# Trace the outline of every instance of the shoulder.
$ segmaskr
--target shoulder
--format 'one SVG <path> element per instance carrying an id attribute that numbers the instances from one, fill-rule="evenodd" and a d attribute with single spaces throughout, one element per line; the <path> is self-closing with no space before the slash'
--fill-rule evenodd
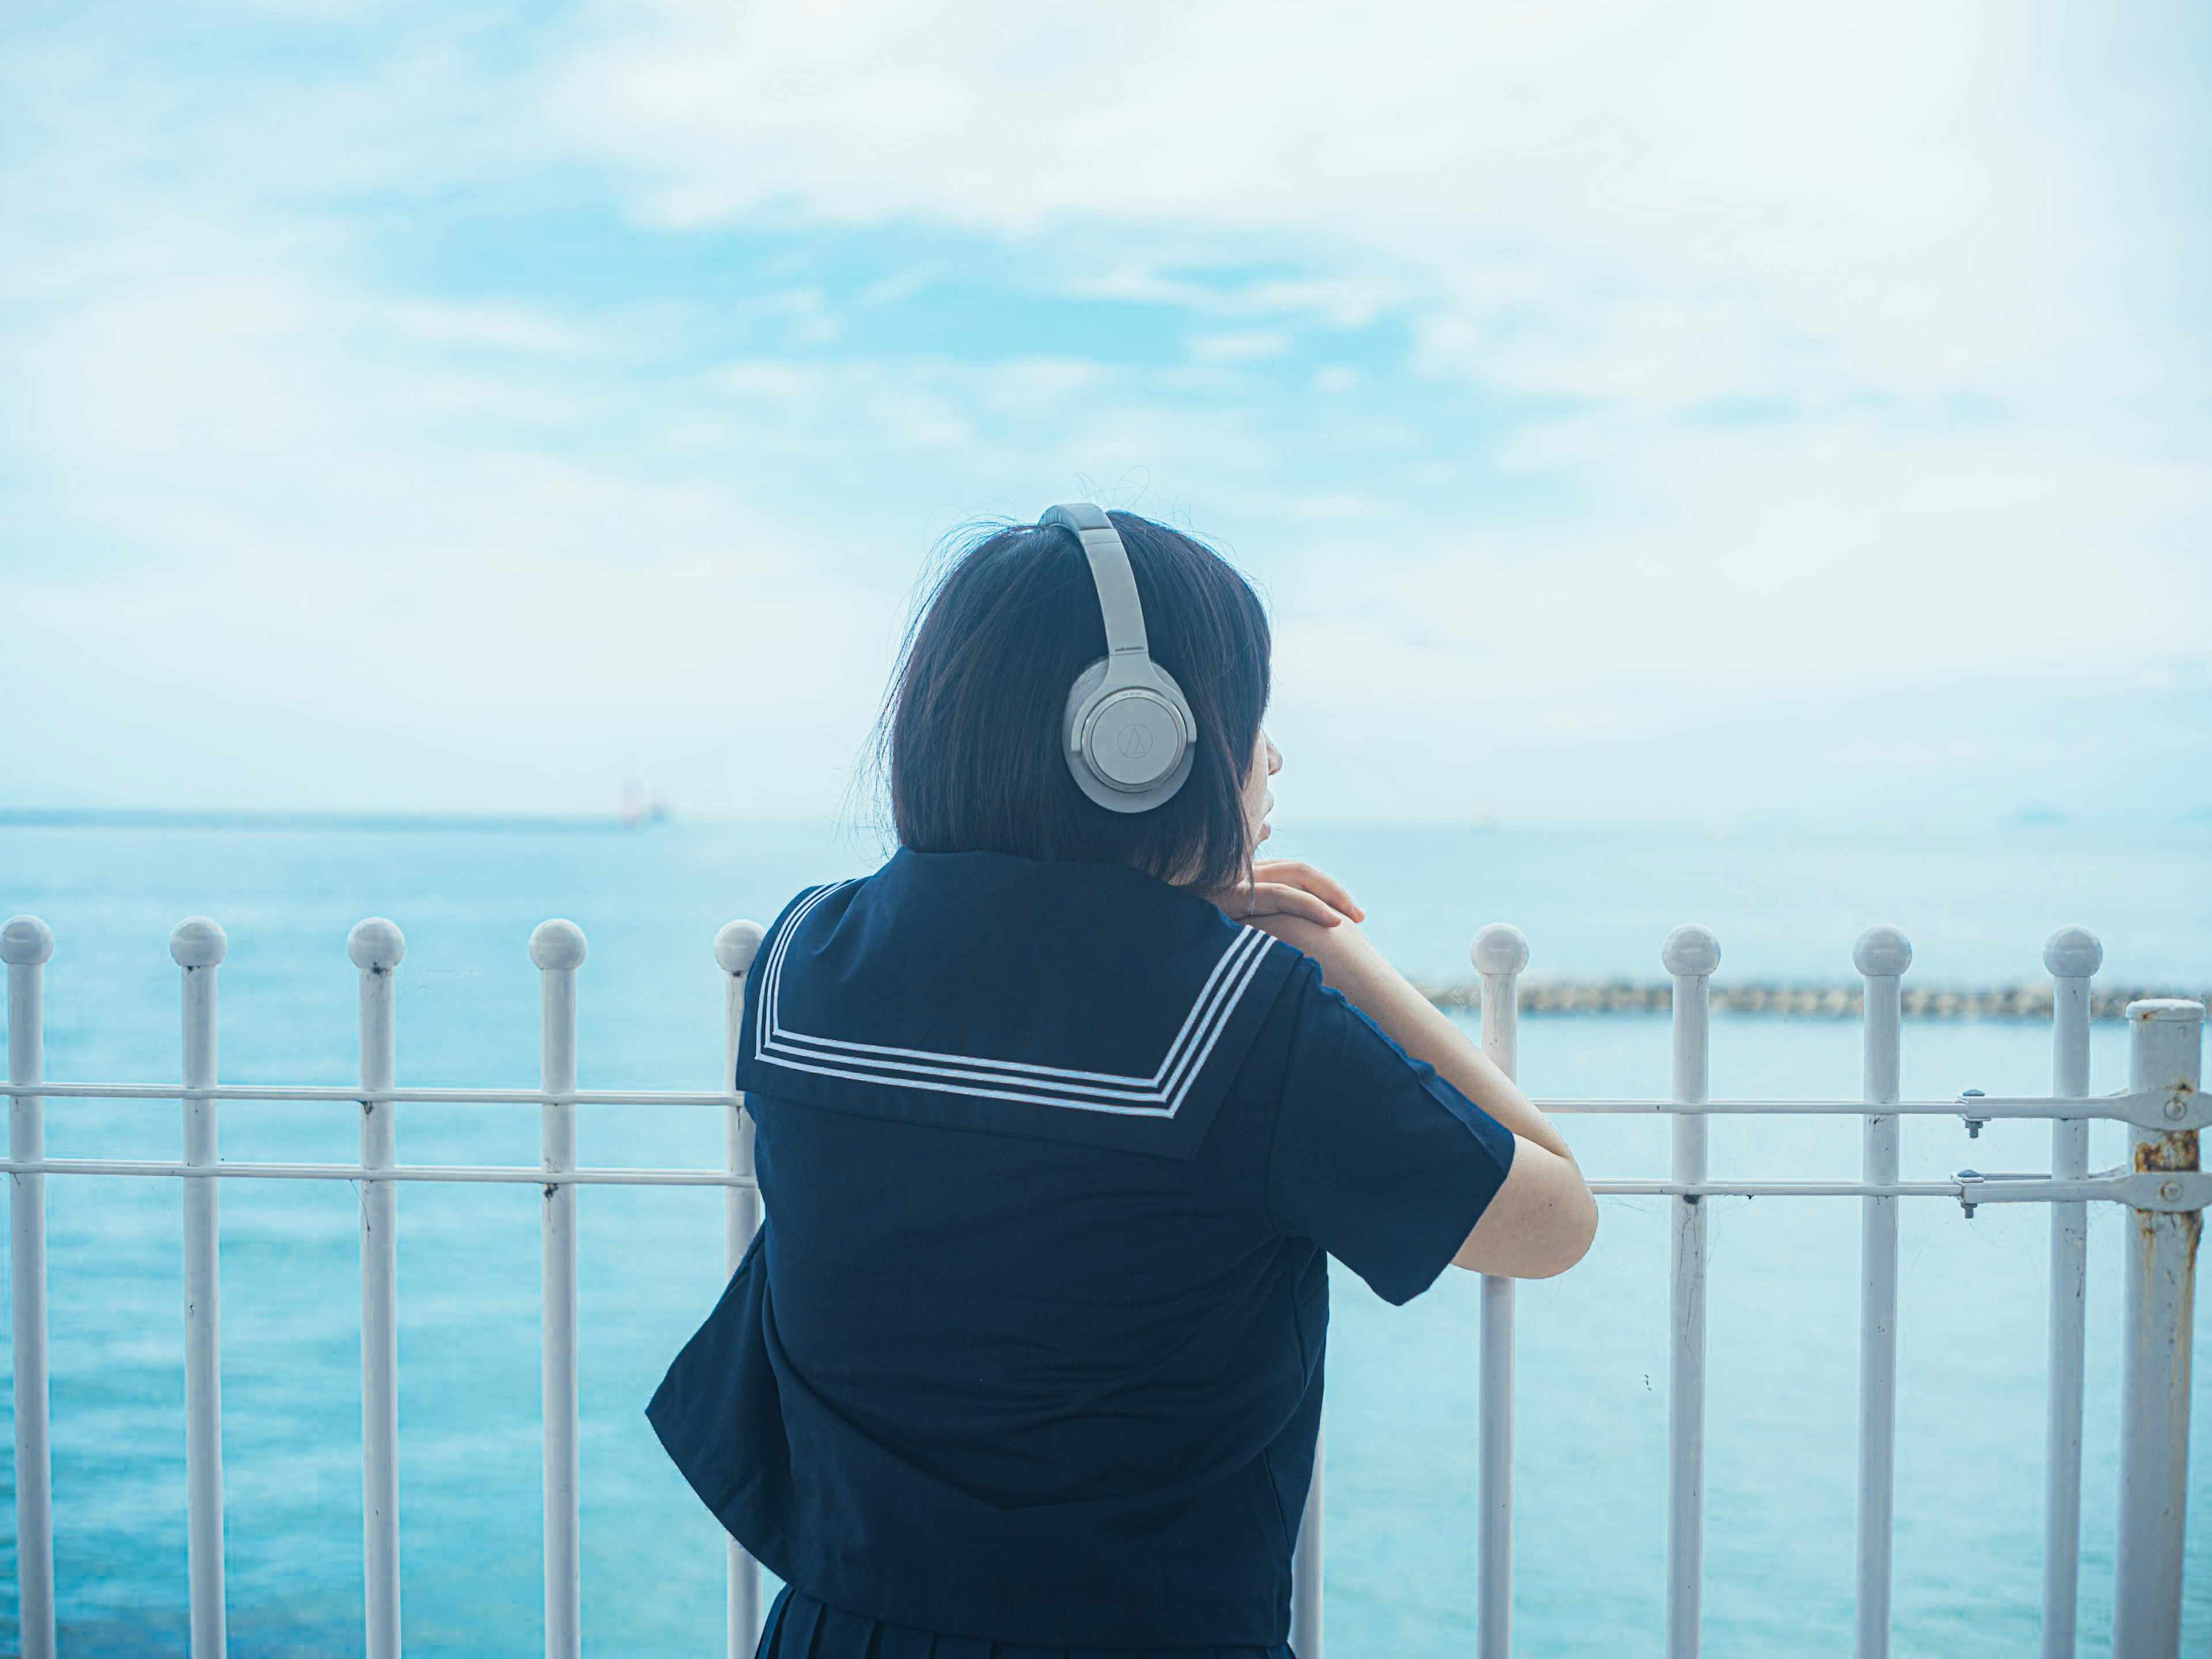
<path id="1" fill-rule="evenodd" d="M 1374 1028 L 1364 1014 L 1328 982 L 1328 930 L 1304 924 L 1298 932 L 1271 927 L 1264 930 L 1247 926 L 1247 931 L 1266 933 L 1273 951 L 1283 963 L 1284 992 L 1280 1003 L 1286 1015 L 1301 1024 L 1309 1018 L 1325 1024 L 1350 1019 Z"/>
<path id="2" fill-rule="evenodd" d="M 1261 984 L 1260 1018 L 1241 1061 L 1242 1094 L 1272 1118 L 1298 1090 L 1301 1074 L 1310 1075 L 1317 1052 L 1340 1048 L 1346 1024 L 1365 1024 L 1364 1018 L 1325 983 L 1321 964 L 1295 946 L 1246 924 L 1231 924 Z"/>
<path id="3" fill-rule="evenodd" d="M 1281 1090 L 1285 1100 L 1333 1094 L 1365 1095 L 1379 1091 L 1425 1086 L 1435 1074 L 1430 1064 L 1413 1056 L 1356 1002 L 1332 984 L 1328 940 L 1316 954 L 1278 938 L 1273 946 L 1285 959 L 1281 991 L 1269 1022 L 1270 1045 L 1284 1056 Z"/>
<path id="4" fill-rule="evenodd" d="M 793 937 L 811 920 L 837 914 L 848 904 L 864 878 L 854 878 L 809 886 L 800 890 L 779 912 L 763 933 L 757 960 L 764 967 L 788 948 Z"/>
<path id="5" fill-rule="evenodd" d="M 856 888 L 863 878 L 850 878 L 841 880 L 815 884 L 803 889 L 788 902 L 769 926 L 764 939 L 770 939 L 790 930 L 805 916 L 836 896 Z"/>

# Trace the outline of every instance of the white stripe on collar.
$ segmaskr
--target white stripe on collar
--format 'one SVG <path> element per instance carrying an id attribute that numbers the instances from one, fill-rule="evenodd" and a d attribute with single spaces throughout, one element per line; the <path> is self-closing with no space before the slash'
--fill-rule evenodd
<path id="1" fill-rule="evenodd" d="M 780 978 L 789 942 L 809 913 L 830 896 L 855 884 L 849 881 L 820 888 L 805 897 L 787 920 L 769 954 L 756 1014 L 756 1059 L 791 1070 L 880 1085 L 1124 1115 L 1174 1117 L 1266 957 L 1272 936 L 1242 924 L 1205 982 L 1161 1062 L 1149 1077 L 1087 1072 L 975 1056 L 861 1043 L 804 1034 L 781 1024 Z"/>

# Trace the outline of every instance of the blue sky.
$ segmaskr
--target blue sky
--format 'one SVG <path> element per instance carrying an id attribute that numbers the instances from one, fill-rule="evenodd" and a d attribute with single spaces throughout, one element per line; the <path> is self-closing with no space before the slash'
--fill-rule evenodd
<path id="1" fill-rule="evenodd" d="M 2191 6 L 1570 4 L 754 4 L 439 5 L 11 5 L 0 18 L 0 617 L 9 654 L 0 805 L 600 812 L 635 778 L 689 814 L 799 817 L 837 809 L 930 550 L 963 525 L 1085 494 L 1192 527 L 1235 556 L 1275 606 L 1285 812 L 1339 819 L 1986 818 L 2027 810 L 2159 817 L 2212 811 L 2212 23 Z"/>

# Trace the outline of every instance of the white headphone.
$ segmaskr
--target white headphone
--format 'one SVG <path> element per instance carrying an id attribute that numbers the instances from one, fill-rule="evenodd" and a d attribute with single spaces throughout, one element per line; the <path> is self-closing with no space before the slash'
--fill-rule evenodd
<path id="1" fill-rule="evenodd" d="M 1042 516 L 1039 527 L 1061 526 L 1076 533 L 1086 557 L 1100 603 L 1109 654 L 1085 669 L 1070 689 L 1064 715 L 1064 753 L 1074 780 L 1091 799 L 1110 811 L 1133 814 L 1153 809 L 1172 798 L 1189 776 L 1194 759 L 1197 724 L 1178 685 L 1149 655 L 1146 623 L 1126 549 L 1103 509 L 1088 501 L 1053 506 Z"/>

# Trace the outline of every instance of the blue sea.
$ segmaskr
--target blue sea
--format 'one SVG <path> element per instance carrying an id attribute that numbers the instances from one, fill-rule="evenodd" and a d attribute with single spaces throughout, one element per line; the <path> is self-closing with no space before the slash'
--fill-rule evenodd
<path id="1" fill-rule="evenodd" d="M 165 941 L 178 919 L 204 912 L 225 926 L 221 1074 L 228 1080 L 346 1082 L 355 1075 L 356 975 L 343 951 L 352 922 L 383 914 L 405 930 L 398 1048 L 403 1084 L 534 1085 L 538 992 L 524 941 L 546 916 L 574 918 L 591 941 L 579 993 L 583 1085 L 712 1088 L 721 1071 L 721 985 L 708 945 L 721 922 L 772 915 L 797 886 L 871 866 L 876 849 L 820 826 L 347 825 L 0 823 L 0 910 L 44 915 L 58 939 L 46 981 L 50 1078 L 155 1082 L 177 1076 L 179 989 Z M 1695 919 L 1722 937 L 1722 978 L 1844 981 L 1861 927 L 1893 921 L 1915 940 L 1914 981 L 1968 987 L 2035 980 L 2049 931 L 2079 921 L 2102 933 L 2108 983 L 2195 992 L 2212 984 L 2212 828 L 2041 825 L 1689 830 L 1315 829 L 1283 825 L 1273 850 L 1314 858 L 1350 882 L 1378 939 L 1418 976 L 1464 978 L 1468 938 L 1498 919 L 1528 933 L 1534 974 L 1656 980 L 1667 928 Z M 1713 1203 L 1706 1646 L 1712 1656 L 1848 1653 L 1852 1612 L 1858 1213 L 1847 1200 Z M 2039 1599 L 2047 1218 L 2032 1207 L 1904 1205 L 1895 1630 L 1899 1655 L 2032 1652 Z M 414 1184 L 399 1195 L 403 1632 L 412 1655 L 521 1655 L 540 1646 L 537 1192 Z M 242 1659 L 361 1650 L 356 1197 L 343 1183 L 236 1182 L 222 1187 L 222 1359 L 231 1650 Z M 54 1480 L 63 1650 L 76 1656 L 183 1654 L 186 1598 L 179 1191 L 173 1182 L 56 1176 L 49 1183 Z M 1611 1200 L 1586 1263 L 1521 1292 L 1515 1628 L 1523 1655 L 1636 1656 L 1662 1651 L 1667 1297 L 1666 1201 Z M 646 1658 L 720 1651 L 721 1537 L 656 1448 L 641 1411 L 665 1364 L 714 1301 L 723 1273 L 720 1192 L 584 1188 L 580 1197 L 585 1635 L 591 1651 Z M 1443 1656 L 1473 1647 L 1477 1284 L 1457 1273 L 1401 1310 L 1339 1273 L 1328 1390 L 1327 1630 L 1335 1656 Z M 2114 1507 L 2121 1217 L 2103 1212 L 2093 1230 L 2081 1650 L 2107 1650 Z M 1521 1038 L 1522 1081 L 1540 1097 L 1663 1093 L 1668 1068 L 1663 1015 L 1530 1018 Z M 1715 1094 L 1856 1096 L 1859 1034 L 1853 1022 L 1721 1014 L 1713 1037 Z M 1996 1020 L 1910 1023 L 1904 1064 L 1909 1096 L 2048 1088 L 2048 1030 Z M 1860 1126 L 1843 1120 L 1714 1123 L 1715 1175 L 1856 1176 Z M 409 1162 L 535 1163 L 538 1114 L 530 1106 L 401 1108 L 400 1155 Z M 589 1163 L 714 1165 L 722 1148 L 716 1113 L 599 1108 L 580 1112 L 580 1155 Z M 222 1146 L 234 1158 L 354 1160 L 354 1108 L 225 1103 Z M 180 1133 L 174 1103 L 51 1102 L 53 1156 L 173 1157 Z M 1972 1143 L 1954 1121 L 1907 1121 L 1906 1176 L 2047 1166 L 2047 1130 L 1999 1124 Z M 1664 1123 L 1578 1117 L 1565 1125 L 1593 1176 L 1665 1174 Z M 2212 1642 L 2212 1457 L 2196 1458 L 2185 1648 Z M 12 1501 L 0 1498 L 0 1646 L 14 1642 Z M 2096 1028 L 2094 1087 L 2124 1083 L 2124 1030 Z M 2197 1411 L 2212 1407 L 2212 1365 L 2198 1354 Z M 2119 1131 L 2103 1128 L 2094 1161 L 2120 1160 Z"/>

